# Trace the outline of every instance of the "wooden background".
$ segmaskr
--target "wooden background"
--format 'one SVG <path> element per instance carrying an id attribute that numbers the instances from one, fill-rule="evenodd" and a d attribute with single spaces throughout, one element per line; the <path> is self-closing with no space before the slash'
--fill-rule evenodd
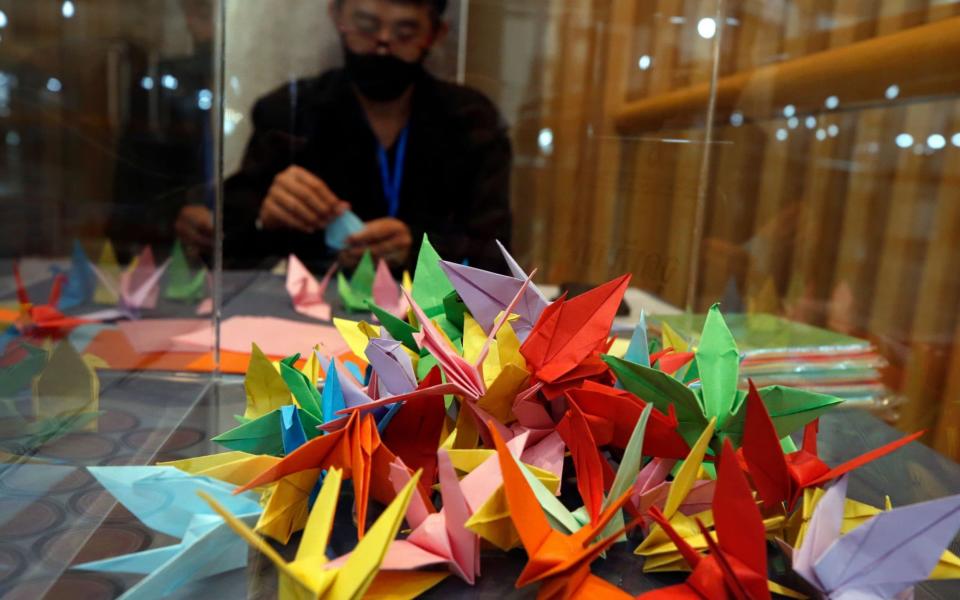
<path id="1" fill-rule="evenodd" d="M 960 459 L 960 239 L 960 149 L 950 139 L 960 131 L 960 3 L 907 0 L 803 0 L 762 2 L 737 0 L 570 0 L 540 4 L 543 49 L 525 109 L 514 132 L 519 161 L 514 180 L 518 253 L 550 280 L 599 282 L 623 272 L 634 273 L 634 284 L 698 311 L 723 298 L 727 307 L 780 312 L 801 320 L 871 338 L 891 362 L 888 383 L 906 399 L 898 425 L 905 430 L 929 429 L 927 442 Z M 703 17 L 719 19 L 719 37 L 703 39 L 695 25 Z M 926 145 L 930 135 L 941 135 L 947 146 L 939 150 Z M 543 130 L 552 132 L 552 148 L 538 145 Z M 708 100 L 716 89 L 714 119 L 708 123 Z M 903 132 L 914 138 L 906 149 L 894 143 Z M 638 68 L 641 55 L 652 57 L 648 70 Z M 826 99 L 834 94 L 839 102 L 831 110 Z M 717 85 L 710 85 L 716 55 Z"/>

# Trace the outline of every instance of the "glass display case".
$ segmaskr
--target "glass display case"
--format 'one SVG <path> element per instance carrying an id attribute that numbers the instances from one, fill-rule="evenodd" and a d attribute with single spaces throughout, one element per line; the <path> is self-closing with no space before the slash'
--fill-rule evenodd
<path id="1" fill-rule="evenodd" d="M 577 385 L 606 384 L 676 416 L 600 360 L 637 359 L 637 331 L 644 333 L 647 368 L 675 364 L 672 383 L 702 395 L 711 377 L 695 370 L 716 304 L 736 345 L 729 419 L 743 418 L 749 381 L 766 390 L 784 386 L 840 406 L 819 418 L 819 458 L 832 467 L 916 431 L 922 437 L 850 475 L 850 497 L 874 507 L 902 506 L 960 493 L 960 273 L 960 70 L 960 1 L 553 0 L 0 0 L 0 598 L 277 597 L 275 556 L 248 548 L 210 511 L 192 492 L 197 485 L 221 500 L 298 447 L 288 436 L 294 417 L 306 443 L 347 430 L 326 404 L 339 395 L 347 408 L 395 395 L 365 348 L 372 338 L 404 346 L 416 367 L 414 386 L 457 383 L 458 366 L 435 358 L 445 347 L 491 370 L 466 330 L 503 328 L 497 317 L 517 292 L 525 302 L 507 309 L 526 377 L 514 383 L 500 434 L 564 438 L 552 472 L 564 510 L 583 505 L 583 463 L 564 429 L 572 383 L 538 379 L 527 341 L 548 301 L 557 308 L 626 273 L 631 278 L 604 327 L 603 345 L 579 366 Z M 416 437 L 437 437 L 430 451 L 436 484 L 437 450 L 493 452 L 492 433 L 466 421 L 470 385 L 461 384 L 432 416 L 384 409 L 375 416 L 377 446 L 412 453 Z M 425 597 L 534 596 L 537 587 L 514 588 L 530 551 L 486 537 L 480 547 L 481 577 L 449 576 Z M 685 581 L 684 572 L 654 572 L 633 552 L 643 535 L 638 530 L 591 565 L 593 574 L 633 595 Z M 352 552 L 366 506 L 346 481 L 330 523 L 329 559 Z M 283 535 L 257 524 L 285 559 L 292 560 L 324 479 L 315 475 L 298 492 L 304 514 Z M 628 450 L 590 437 L 604 468 L 603 498 Z M 770 579 L 808 594 L 818 591 L 788 571 L 786 557 L 770 544 Z M 917 587 L 917 597 L 955 598 L 957 582 L 935 580 Z M 283 494 L 277 484 L 254 498 L 258 513 Z M 367 526 L 389 503 L 374 489 Z M 700 474 L 716 476 L 720 436 Z M 941 578 L 960 577 L 960 562 L 944 557 Z M 803 424 L 784 433 L 809 450 Z M 725 435 L 739 445 L 742 428 L 732 424 Z M 507 345 L 494 330 L 485 349 Z M 461 480 L 474 468 L 453 461 Z M 423 320 L 436 322 L 432 347 Z M 602 430 L 591 413 L 589 435 Z M 442 496 L 423 491 L 425 506 Z"/>

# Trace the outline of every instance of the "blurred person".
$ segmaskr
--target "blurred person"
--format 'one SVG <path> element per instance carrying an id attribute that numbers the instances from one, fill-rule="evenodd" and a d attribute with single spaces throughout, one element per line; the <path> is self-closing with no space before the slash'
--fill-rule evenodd
<path id="1" fill-rule="evenodd" d="M 224 253 L 227 266 L 249 266 L 292 253 L 313 264 L 329 263 L 335 258 L 348 267 L 354 266 L 367 248 L 396 268 L 413 266 L 424 232 L 444 258 L 483 268 L 503 269 L 494 239 L 510 244 L 511 219 L 509 193 L 511 150 L 505 126 L 494 105 L 478 91 L 439 80 L 425 71 L 423 63 L 432 48 L 442 42 L 449 28 L 443 18 L 447 0 L 331 0 L 328 11 L 340 35 L 345 67 L 283 86 L 257 101 L 252 112 L 254 128 L 240 170 L 224 183 Z M 336 256 L 325 247 L 324 229 L 345 210 L 353 210 L 364 222 L 363 229 L 349 238 L 349 246 Z"/>

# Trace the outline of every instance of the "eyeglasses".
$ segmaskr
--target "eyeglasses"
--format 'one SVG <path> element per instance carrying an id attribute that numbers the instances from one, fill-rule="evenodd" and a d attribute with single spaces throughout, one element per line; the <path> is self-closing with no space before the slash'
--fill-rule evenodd
<path id="1" fill-rule="evenodd" d="M 382 33 L 385 28 L 384 21 L 372 15 L 361 13 L 355 13 L 349 18 L 350 24 L 340 26 L 340 31 L 345 34 L 352 35 L 361 41 L 372 46 L 380 44 L 384 39 Z M 429 36 L 420 25 L 414 22 L 401 22 L 388 24 L 386 28 L 387 33 L 386 42 L 392 47 L 417 47 L 422 48 L 429 45 Z"/>

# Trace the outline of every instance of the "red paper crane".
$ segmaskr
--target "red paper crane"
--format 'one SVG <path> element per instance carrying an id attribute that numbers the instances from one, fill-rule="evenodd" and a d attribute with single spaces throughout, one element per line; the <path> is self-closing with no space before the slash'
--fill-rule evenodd
<path id="1" fill-rule="evenodd" d="M 246 484 L 236 489 L 236 494 L 277 481 L 292 474 L 311 469 L 329 469 L 333 467 L 344 470 L 344 477 L 352 477 L 356 507 L 358 536 L 362 538 L 364 534 L 368 502 L 370 497 L 388 505 L 395 495 L 390 479 L 390 464 L 397 458 L 381 441 L 373 416 L 353 412 L 344 428 L 310 440 Z M 429 494 L 424 494 L 424 498 L 429 498 Z"/>
<path id="2" fill-rule="evenodd" d="M 571 452 L 577 477 L 577 487 L 591 521 L 596 521 L 600 516 L 605 491 L 612 485 L 615 474 L 608 462 L 601 456 L 584 414 L 574 403 L 555 428 Z"/>
<path id="3" fill-rule="evenodd" d="M 806 488 L 821 485 L 893 451 L 919 438 L 924 432 L 918 432 L 887 444 L 846 462 L 832 469 L 817 456 L 817 421 L 811 422 L 805 428 L 801 450 L 788 454 L 784 454 L 769 413 L 751 380 L 747 399 L 747 406 L 741 452 L 755 486 L 766 508 L 773 507 L 782 502 L 788 502 L 788 509 L 792 510 Z"/>
<path id="4" fill-rule="evenodd" d="M 79 326 L 90 323 L 91 321 L 66 316 L 56 308 L 60 298 L 62 287 L 66 279 L 65 274 L 59 274 L 54 277 L 51 291 L 46 305 L 32 305 L 22 280 L 18 264 L 14 263 L 13 269 L 21 315 L 16 324 L 23 334 L 39 337 L 62 337 L 71 330 Z"/>
<path id="5" fill-rule="evenodd" d="M 544 310 L 520 349 L 535 380 L 547 385 L 564 379 L 585 362 L 590 356 L 607 347 L 610 328 L 630 280 L 630 275 L 625 275 L 569 300 L 561 299 L 554 302 Z"/>
<path id="6" fill-rule="evenodd" d="M 762 517 L 729 440 L 725 440 L 720 459 L 716 491 L 712 506 L 717 542 L 698 518 L 698 524 L 710 550 L 710 555 L 700 555 L 676 532 L 662 513 L 657 508 L 651 508 L 649 515 L 664 529 L 693 571 L 685 583 L 664 588 L 643 594 L 639 598 L 646 600 L 674 599 L 747 600 L 767 600 L 771 598 L 767 580 L 767 559 L 765 533 Z"/>
<path id="7" fill-rule="evenodd" d="M 510 514 L 529 558 L 528 562 L 516 583 L 517 588 L 536 582 L 543 582 L 537 596 L 542 599 L 626 599 L 631 597 L 615 586 L 590 573 L 590 563 L 623 534 L 624 529 L 595 543 L 591 543 L 628 499 L 629 492 L 611 504 L 598 518 L 571 535 L 565 535 L 551 528 L 540 504 L 495 426 L 491 423 L 489 427 L 497 450 Z"/>
<path id="8" fill-rule="evenodd" d="M 640 417 L 646 403 L 630 392 L 592 382 L 585 382 L 581 387 L 567 391 L 567 399 L 584 413 L 597 445 L 625 449 L 633 430 L 633 426 Z M 664 458 L 684 459 L 691 449 L 677 430 L 678 422 L 672 405 L 667 416 L 655 408 L 651 413 L 644 438 L 643 455 Z"/>

